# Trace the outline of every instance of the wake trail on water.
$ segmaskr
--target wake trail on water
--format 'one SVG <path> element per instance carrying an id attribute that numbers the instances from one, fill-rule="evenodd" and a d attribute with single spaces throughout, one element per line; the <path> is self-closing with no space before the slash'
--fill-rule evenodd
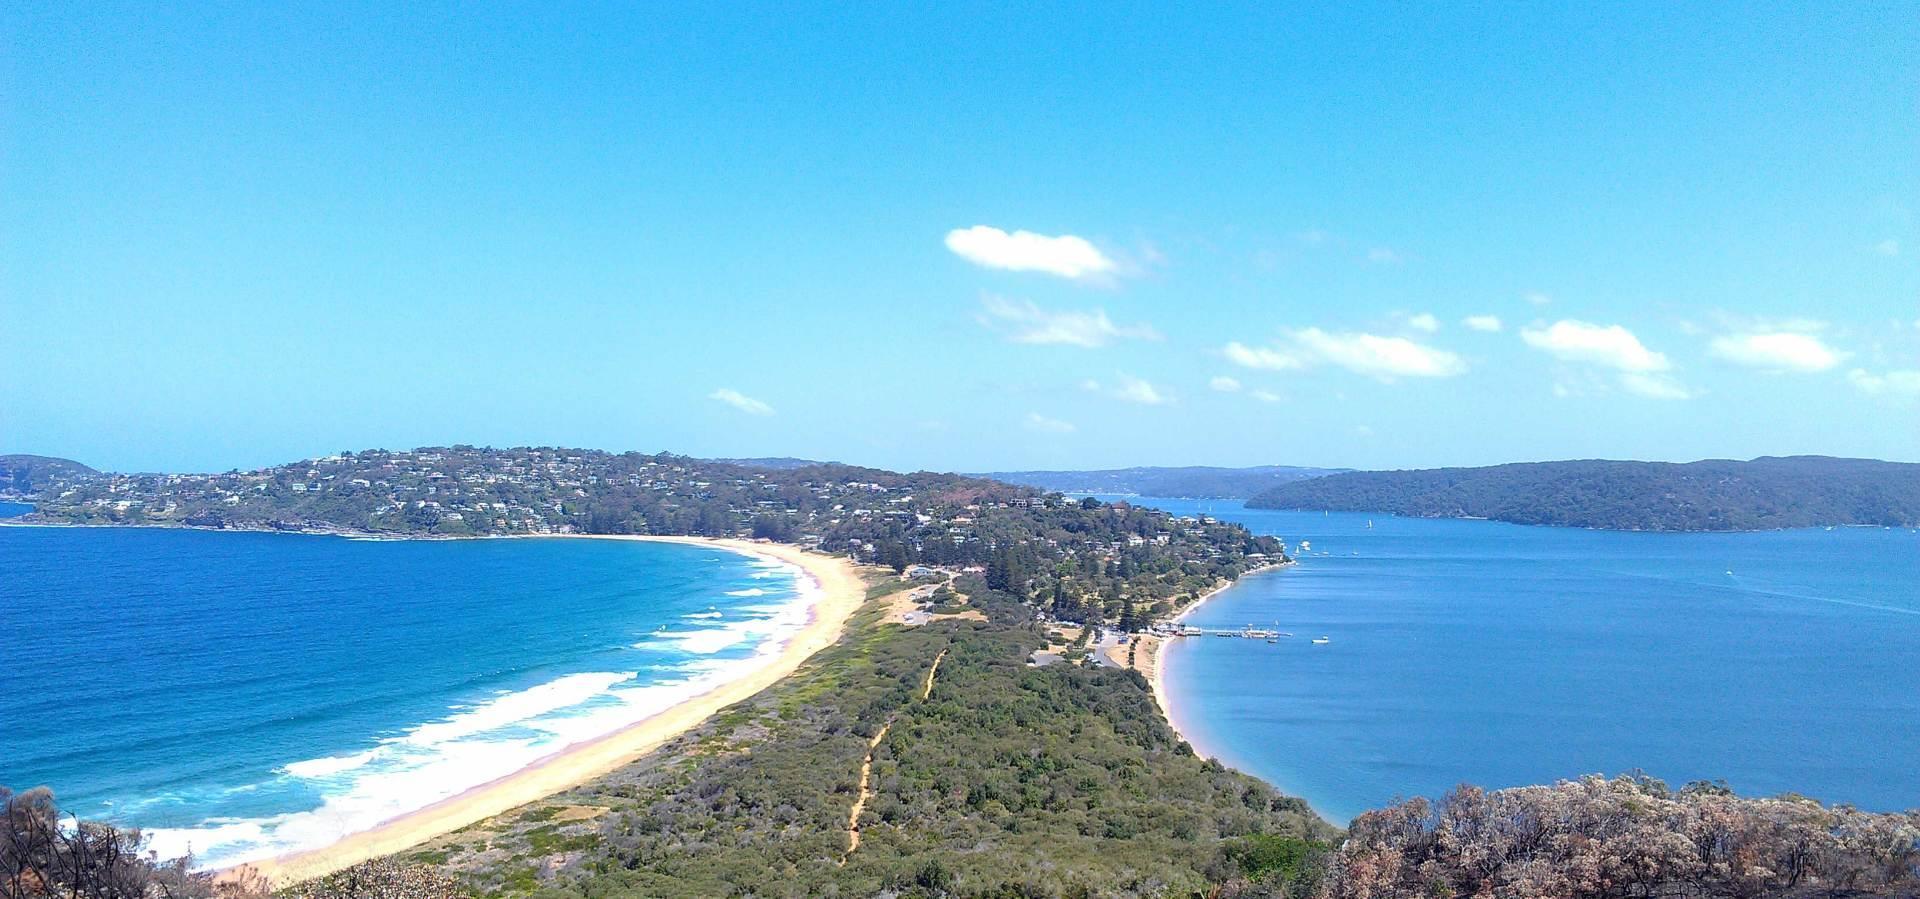
<path id="1" fill-rule="evenodd" d="M 1612 574 L 1625 579 L 1641 580 L 1667 584 L 1677 584 L 1730 594 L 1792 600 L 1828 604 L 1911 616 L 1920 615 L 1920 608 L 1907 607 L 1796 591 L 1768 585 L 1754 577 L 1735 574 L 1724 575 L 1725 580 L 1664 576 L 1636 572 L 1620 571 Z"/>

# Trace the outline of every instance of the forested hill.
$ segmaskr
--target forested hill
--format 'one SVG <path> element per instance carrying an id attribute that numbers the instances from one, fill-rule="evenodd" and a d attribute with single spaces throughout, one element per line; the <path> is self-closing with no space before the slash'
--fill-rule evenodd
<path id="1" fill-rule="evenodd" d="M 1238 468 L 1194 467 L 1137 467 L 1121 469 L 1074 471 L 1025 471 L 989 473 L 981 476 L 1009 483 L 1068 493 L 1130 494 L 1156 497 L 1210 499 L 1244 499 L 1280 485 L 1345 470 L 1286 466 L 1263 466 Z"/>
<path id="2" fill-rule="evenodd" d="M 1593 460 L 1509 464 L 1488 467 L 1346 473 L 1280 486 L 1253 497 L 1248 507 L 1366 512 L 1422 517 L 1476 517 L 1525 524 L 1659 531 L 1733 531 L 1832 525 L 1912 526 L 1920 523 L 1920 464 L 1811 456 L 1673 463 Z"/>
<path id="3" fill-rule="evenodd" d="M 54 457 L 23 454 L 0 455 L 0 497 L 29 495 L 36 492 L 42 484 L 49 484 L 72 478 L 93 474 L 95 470 L 76 461 Z"/>

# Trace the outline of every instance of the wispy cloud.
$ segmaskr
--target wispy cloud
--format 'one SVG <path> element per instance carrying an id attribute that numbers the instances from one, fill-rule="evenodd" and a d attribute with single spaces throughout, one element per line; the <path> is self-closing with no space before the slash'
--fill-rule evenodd
<path id="1" fill-rule="evenodd" d="M 950 251 L 977 265 L 1001 270 L 1042 272 L 1074 280 L 1093 278 L 1113 273 L 1118 265 L 1086 239 L 1073 235 L 1050 236 L 1022 230 L 1010 232 L 984 225 L 950 231 L 945 238 L 945 244 Z"/>
<path id="2" fill-rule="evenodd" d="M 1468 366 L 1456 354 L 1400 337 L 1392 337 L 1363 333 L 1333 333 L 1315 327 L 1290 332 L 1295 343 L 1323 360 L 1355 372 L 1382 380 L 1390 380 L 1396 377 L 1450 377 L 1464 372 Z"/>
<path id="3" fill-rule="evenodd" d="M 1366 256 L 1367 261 L 1376 264 L 1398 264 L 1404 261 L 1402 254 L 1392 248 L 1380 246 L 1371 248 L 1367 251 Z"/>
<path id="4" fill-rule="evenodd" d="M 1891 257 L 1896 257 L 1900 255 L 1901 249 L 1901 245 L 1899 241 L 1894 239 L 1887 239 L 1877 243 L 1874 247 L 1875 252 L 1882 256 Z"/>
<path id="5" fill-rule="evenodd" d="M 1469 316 L 1462 320 L 1462 324 L 1471 330 L 1490 333 L 1502 331 L 1504 326 L 1502 320 L 1496 315 L 1486 314 Z"/>
<path id="6" fill-rule="evenodd" d="M 1030 430 L 1044 433 L 1061 434 L 1072 433 L 1077 429 L 1072 423 L 1062 420 L 1045 416 L 1036 412 L 1029 412 L 1024 421 L 1025 426 Z"/>
<path id="7" fill-rule="evenodd" d="M 1538 307 L 1542 307 L 1552 303 L 1552 297 L 1544 292 L 1532 291 L 1523 295 L 1523 299 L 1530 304 Z"/>
<path id="8" fill-rule="evenodd" d="M 1252 346 L 1236 341 L 1226 345 L 1222 351 L 1229 360 L 1244 367 L 1267 370 L 1299 369 L 1317 363 L 1331 364 L 1383 381 L 1404 377 L 1434 378 L 1458 375 L 1467 369 L 1466 363 L 1456 354 L 1405 338 L 1354 332 L 1329 332 L 1315 327 L 1288 331 L 1282 344 L 1267 346 Z"/>
<path id="9" fill-rule="evenodd" d="M 1082 382 L 1082 387 L 1091 392 L 1095 392 L 1124 401 L 1144 405 L 1164 405 L 1172 402 L 1172 397 L 1164 390 L 1143 379 L 1124 374 L 1118 374 L 1113 384 L 1104 384 L 1097 380 L 1089 379 Z"/>
<path id="10" fill-rule="evenodd" d="M 1278 394 L 1272 391 L 1264 389 L 1257 389 L 1250 392 L 1249 396 L 1261 402 L 1268 403 L 1279 403 L 1283 398 Z"/>
<path id="11" fill-rule="evenodd" d="M 758 416 L 771 416 L 775 412 L 769 404 L 745 395 L 731 388 L 720 388 L 708 395 L 709 399 L 719 401 L 743 412 Z"/>
<path id="12" fill-rule="evenodd" d="M 1209 380 L 1209 387 L 1213 390 L 1221 392 L 1239 392 L 1242 388 L 1241 382 L 1234 378 L 1227 376 L 1215 376 Z"/>
<path id="13" fill-rule="evenodd" d="M 1671 364 L 1663 354 L 1650 350 L 1629 330 L 1619 325 L 1605 326 L 1569 319 L 1556 322 L 1549 326 L 1522 329 L 1521 336 L 1527 344 L 1563 360 L 1596 364 L 1627 372 L 1650 372 L 1667 370 Z"/>
<path id="14" fill-rule="evenodd" d="M 1920 370 L 1890 370 L 1879 374 L 1857 368 L 1848 372 L 1848 379 L 1856 388 L 1867 394 L 1911 397 L 1920 396 Z"/>
<path id="15" fill-rule="evenodd" d="M 1775 371 L 1818 372 L 1834 368 L 1845 356 L 1812 335 L 1790 332 L 1774 332 L 1725 335 L 1714 338 L 1709 345 L 1709 351 L 1719 358 L 1741 365 Z"/>
<path id="16" fill-rule="evenodd" d="M 1271 370 L 1281 370 L 1298 369 L 1304 367 L 1305 363 L 1298 355 L 1270 347 L 1254 347 L 1236 341 L 1228 343 L 1222 350 L 1228 360 L 1238 365 L 1252 369 Z"/>
<path id="17" fill-rule="evenodd" d="M 1440 323 L 1436 316 L 1430 313 L 1420 313 L 1408 317 L 1405 322 L 1410 328 L 1427 333 L 1436 333 L 1440 327 Z"/>
<path id="18" fill-rule="evenodd" d="M 1009 340 L 1022 343 L 1069 345 L 1096 349 L 1120 339 L 1160 339 L 1160 334 L 1147 324 L 1117 325 L 1103 309 L 1079 310 L 1047 310 L 1030 301 L 1014 300 L 987 294 L 982 300 L 983 310 L 980 320 L 983 325 L 1005 332 Z"/>
<path id="19" fill-rule="evenodd" d="M 1615 371 L 1621 387 L 1630 393 L 1654 399 L 1675 400 L 1692 398 L 1696 393 L 1665 373 L 1673 366 L 1664 354 L 1649 349 L 1631 331 L 1620 325 L 1600 325 L 1568 319 L 1543 327 L 1537 326 L 1523 329 L 1520 334 L 1524 342 L 1561 360 L 1597 366 Z M 1568 393 L 1556 385 L 1556 393 L 1564 396 Z"/>
<path id="20" fill-rule="evenodd" d="M 1620 375 L 1621 386 L 1630 392 L 1648 398 L 1667 400 L 1680 400 L 1689 399 L 1695 396 L 1694 392 L 1664 373 L 1652 372 L 1625 372 Z"/>

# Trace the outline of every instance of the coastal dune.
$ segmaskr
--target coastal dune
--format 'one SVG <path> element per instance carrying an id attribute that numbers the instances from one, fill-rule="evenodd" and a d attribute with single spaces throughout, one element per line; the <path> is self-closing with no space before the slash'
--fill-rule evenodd
<path id="1" fill-rule="evenodd" d="M 516 772 L 363 831 L 350 834 L 328 846 L 236 866 L 224 873 L 229 878 L 262 878 L 277 886 L 326 875 L 369 859 L 389 855 L 604 775 L 632 762 L 728 706 L 751 697 L 796 670 L 807 658 L 837 641 L 849 616 L 864 602 L 866 587 L 850 561 L 811 553 L 794 546 L 729 539 L 611 535 L 567 535 L 571 538 L 669 542 L 707 546 L 796 565 L 817 589 L 807 625 L 787 640 L 779 652 L 751 673 L 614 732 L 569 747 Z"/>

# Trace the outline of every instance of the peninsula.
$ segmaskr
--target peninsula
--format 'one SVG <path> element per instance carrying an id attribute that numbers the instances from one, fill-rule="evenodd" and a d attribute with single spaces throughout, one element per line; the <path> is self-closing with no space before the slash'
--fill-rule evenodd
<path id="1" fill-rule="evenodd" d="M 488 895 L 530 892 L 564 868 L 600 865 L 603 827 L 638 816 L 674 822 L 669 829 L 631 831 L 663 865 L 642 873 L 644 895 L 708 896 L 733 892 L 831 891 L 852 883 L 860 896 L 913 880 L 977 890 L 1150 878 L 1197 891 L 1224 880 L 1250 881 L 1275 865 L 1254 860 L 1266 846 L 1317 859 L 1335 831 L 1298 800 L 1196 757 L 1159 715 L 1139 673 L 1096 664 L 1032 665 L 1050 627 L 1139 631 L 1243 574 L 1287 559 L 1285 545 L 1231 523 L 952 475 L 902 474 L 836 465 L 777 467 L 568 449 L 446 447 L 345 453 L 262 470 L 208 475 L 77 474 L 39 486 L 27 525 L 236 529 L 434 539 L 497 536 L 630 536 L 763 541 L 731 547 L 787 553 L 833 584 L 810 630 L 758 677 L 698 699 L 663 716 L 328 848 L 256 866 L 272 882 L 298 881 L 382 854 L 433 867 Z"/>

